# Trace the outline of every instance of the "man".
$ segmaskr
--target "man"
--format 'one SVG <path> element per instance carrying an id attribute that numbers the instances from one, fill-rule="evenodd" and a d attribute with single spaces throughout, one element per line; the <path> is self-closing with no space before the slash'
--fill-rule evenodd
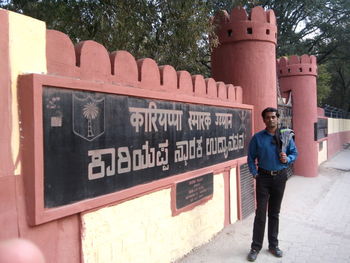
<path id="1" fill-rule="evenodd" d="M 247 258 L 250 261 L 255 261 L 259 252 L 262 248 L 265 228 L 266 216 L 266 211 L 268 208 L 268 234 L 269 250 L 275 257 L 282 257 L 283 253 L 278 246 L 279 213 L 287 179 L 287 167 L 295 161 L 298 153 L 295 145 L 293 139 L 289 139 L 284 146 L 285 152 L 281 152 L 281 143 L 278 132 L 278 119 L 279 115 L 277 109 L 268 107 L 262 111 L 262 117 L 266 127 L 267 128 L 255 134 L 250 142 L 248 152 L 248 164 L 250 172 L 256 180 L 256 209 L 253 232 L 253 239 L 250 251 Z"/>

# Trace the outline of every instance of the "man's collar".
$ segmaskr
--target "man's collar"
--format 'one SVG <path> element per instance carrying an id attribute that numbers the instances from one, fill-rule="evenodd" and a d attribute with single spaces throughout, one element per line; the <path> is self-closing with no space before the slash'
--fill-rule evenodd
<path id="1" fill-rule="evenodd" d="M 270 133 L 265 127 L 264 131 L 265 133 L 270 135 L 273 136 L 276 134 L 274 133 Z M 276 128 L 275 133 L 277 130 Z"/>

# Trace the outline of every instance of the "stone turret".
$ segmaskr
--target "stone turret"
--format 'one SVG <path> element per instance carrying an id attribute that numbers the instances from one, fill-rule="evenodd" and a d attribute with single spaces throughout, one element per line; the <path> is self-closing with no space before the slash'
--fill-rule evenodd
<path id="1" fill-rule="evenodd" d="M 264 125 L 261 119 L 261 111 L 267 107 L 277 107 L 276 86 L 276 53 L 277 31 L 275 13 L 271 10 L 266 11 L 259 6 L 252 9 L 249 16 L 244 8 L 234 8 L 229 15 L 226 11 L 222 11 L 214 17 L 214 22 L 217 26 L 217 34 L 220 45 L 212 51 L 212 75 L 214 79 L 239 86 L 243 87 L 243 103 L 254 105 L 254 119 L 255 131 L 263 129 Z"/>
<path id="2" fill-rule="evenodd" d="M 282 57 L 277 62 L 277 71 L 282 94 L 291 93 L 293 104 L 293 128 L 296 134 L 296 141 L 299 153 L 299 157 L 294 166 L 294 174 L 310 177 L 317 176 L 318 158 L 318 145 L 314 138 L 314 123 L 317 122 L 317 86 L 316 82 L 317 72 L 317 64 L 315 56 L 304 55 L 302 56 L 291 56 L 290 58 Z"/>

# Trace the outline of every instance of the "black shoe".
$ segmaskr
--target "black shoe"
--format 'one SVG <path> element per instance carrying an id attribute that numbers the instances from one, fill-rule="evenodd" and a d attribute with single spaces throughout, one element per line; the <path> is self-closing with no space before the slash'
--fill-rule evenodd
<path id="1" fill-rule="evenodd" d="M 251 262 L 255 261 L 259 252 L 260 251 L 254 250 L 256 249 L 251 249 L 247 257 L 247 260 Z"/>
<path id="2" fill-rule="evenodd" d="M 269 248 L 269 252 L 275 256 L 281 258 L 283 255 L 282 249 L 281 251 L 278 247 L 274 247 L 276 248 Z"/>

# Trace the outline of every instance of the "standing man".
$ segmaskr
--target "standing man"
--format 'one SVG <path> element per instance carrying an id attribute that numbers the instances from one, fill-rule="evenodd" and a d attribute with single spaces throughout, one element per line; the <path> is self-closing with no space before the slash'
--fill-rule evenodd
<path id="1" fill-rule="evenodd" d="M 266 127 L 265 129 L 255 134 L 250 142 L 248 152 L 248 164 L 250 172 L 256 180 L 256 209 L 253 232 L 253 239 L 250 251 L 247 258 L 250 261 L 255 261 L 259 252 L 262 248 L 265 228 L 266 216 L 266 212 L 268 209 L 268 234 L 269 250 L 275 257 L 282 257 L 283 253 L 278 246 L 279 216 L 281 204 L 287 179 L 287 167 L 294 162 L 298 154 L 293 139 L 285 142 L 285 152 L 281 152 L 281 145 L 278 128 L 278 119 L 279 115 L 277 109 L 268 107 L 262 111 L 262 117 Z"/>

